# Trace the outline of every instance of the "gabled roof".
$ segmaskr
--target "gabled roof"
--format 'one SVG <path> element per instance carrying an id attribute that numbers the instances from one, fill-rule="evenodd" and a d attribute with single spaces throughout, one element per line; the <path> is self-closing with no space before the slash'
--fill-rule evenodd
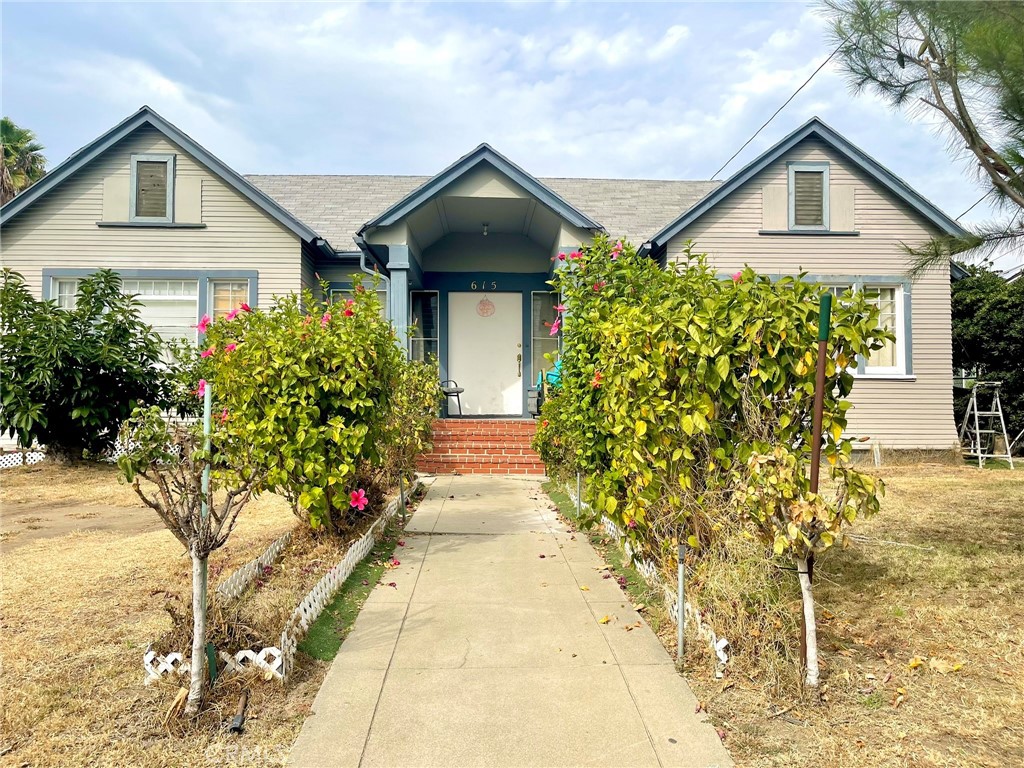
<path id="1" fill-rule="evenodd" d="M 0 224 L 5 224 L 103 153 L 141 127 L 150 125 L 183 149 L 206 168 L 268 215 L 304 240 L 311 241 L 319 239 L 318 234 L 175 126 L 164 119 L 148 106 L 143 106 L 136 112 L 90 143 L 75 152 L 29 188 L 17 195 L 0 209 Z"/>
<path id="2" fill-rule="evenodd" d="M 482 143 L 472 151 L 409 193 L 389 208 L 359 228 L 360 235 L 373 228 L 391 226 L 439 194 L 448 186 L 480 165 L 486 163 L 521 187 L 556 214 L 575 226 L 585 229 L 602 230 L 602 226 L 573 206 L 547 186 L 495 150 L 486 143 Z"/>
<path id="3" fill-rule="evenodd" d="M 943 232 L 959 236 L 965 234 L 963 228 L 936 206 L 913 189 L 908 184 L 843 137 L 816 116 L 808 121 L 740 170 L 721 185 L 651 238 L 650 249 L 657 252 L 671 239 L 767 167 L 803 141 L 813 137 L 821 140 Z"/>

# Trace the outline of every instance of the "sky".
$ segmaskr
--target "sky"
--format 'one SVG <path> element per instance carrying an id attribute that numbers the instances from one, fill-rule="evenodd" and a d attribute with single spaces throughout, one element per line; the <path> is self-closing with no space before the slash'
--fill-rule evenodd
<path id="1" fill-rule="evenodd" d="M 52 166 L 146 103 L 241 173 L 396 174 L 432 175 L 485 140 L 534 176 L 709 179 L 831 53 L 826 24 L 813 4 L 797 2 L 531 3 L 24 3 L 5 0 L 2 6 L 1 97 L 3 114 L 35 131 Z M 965 153 L 952 152 L 937 119 L 895 112 L 871 95 L 852 93 L 834 63 L 828 64 L 776 119 L 716 178 L 725 178 L 815 114 L 956 218 L 987 190 Z M 1001 217 L 984 202 L 964 217 L 963 222 L 990 221 Z M 1011 268 L 1022 259 L 1016 254 L 997 259 L 998 268 Z"/>

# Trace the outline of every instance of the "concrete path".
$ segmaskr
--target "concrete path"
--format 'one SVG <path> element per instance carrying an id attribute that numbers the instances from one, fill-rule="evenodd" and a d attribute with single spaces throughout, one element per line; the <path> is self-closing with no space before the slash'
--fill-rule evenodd
<path id="1" fill-rule="evenodd" d="M 603 563 L 583 536 L 572 536 L 558 520 L 537 480 L 500 477 L 439 476 L 412 518 L 395 556 L 401 561 L 372 592 L 328 674 L 291 753 L 291 764 L 302 767 L 339 766 L 726 766 L 732 764 L 713 727 L 695 712 L 696 699 L 652 631 L 643 623 L 613 579 L 603 579 L 598 569 Z"/>

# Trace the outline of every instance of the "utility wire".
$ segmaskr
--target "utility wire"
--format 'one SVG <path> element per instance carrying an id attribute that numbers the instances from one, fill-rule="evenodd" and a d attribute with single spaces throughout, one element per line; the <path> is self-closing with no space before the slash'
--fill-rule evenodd
<path id="1" fill-rule="evenodd" d="M 774 119 L 813 79 L 835 56 L 847 42 L 848 37 L 842 41 L 832 52 L 778 109 L 773 113 L 741 147 L 727 160 L 725 164 L 714 173 L 711 177 L 711 181 L 734 160 Z"/>
<path id="2" fill-rule="evenodd" d="M 989 196 L 990 192 L 987 192 L 974 203 L 956 218 L 955 220 L 958 221 L 968 214 L 972 210 Z"/>

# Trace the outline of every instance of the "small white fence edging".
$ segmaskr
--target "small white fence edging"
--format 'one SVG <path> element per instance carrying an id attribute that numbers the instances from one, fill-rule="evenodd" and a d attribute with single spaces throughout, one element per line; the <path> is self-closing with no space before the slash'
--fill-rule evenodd
<path id="1" fill-rule="evenodd" d="M 289 531 L 273 542 L 260 556 L 239 568 L 225 580 L 217 586 L 216 591 L 222 598 L 229 600 L 235 600 L 239 598 L 253 581 L 275 562 L 292 537 L 293 532 Z"/>
<path id="2" fill-rule="evenodd" d="M 45 458 L 45 453 L 37 450 L 18 450 L 16 451 L 6 452 L 0 453 L 0 470 L 5 469 L 36 464 Z"/>
<path id="3" fill-rule="evenodd" d="M 329 570 L 300 603 L 286 623 L 281 635 L 280 647 L 268 646 L 258 651 L 243 649 L 233 654 L 220 650 L 219 656 L 227 665 L 222 675 L 258 669 L 275 679 L 284 681 L 294 667 L 294 658 L 300 641 L 355 568 L 372 550 L 387 524 L 400 510 L 401 496 L 397 496 L 386 505 L 383 512 L 364 534 L 349 547 L 341 561 Z M 147 675 L 144 683 L 148 685 L 166 676 L 190 674 L 190 665 L 181 653 L 173 652 L 161 657 L 149 648 L 143 656 L 143 666 Z M 217 591 L 240 576 L 251 572 L 250 581 L 262 571 L 264 560 L 267 566 L 275 560 L 292 536 L 290 532 L 277 540 L 258 558 L 236 571 Z M 412 497 L 422 483 L 418 478 L 406 492 L 406 498 Z M 250 582 L 245 582 L 231 597 L 237 598 Z M 237 584 L 243 583 L 240 577 Z"/>
<path id="4" fill-rule="evenodd" d="M 680 620 L 678 608 L 678 594 L 662 579 L 655 563 L 649 560 L 639 558 L 618 526 L 606 515 L 602 514 L 601 523 L 606 533 L 622 547 L 636 569 L 652 587 L 661 589 L 670 618 L 678 625 Z M 729 643 L 726 638 L 718 636 L 712 628 L 705 623 L 698 608 L 687 600 L 684 607 L 684 613 L 687 619 L 696 628 L 698 635 L 706 639 L 718 659 L 716 678 L 724 677 L 724 669 L 729 659 L 728 652 Z M 566 485 L 565 490 L 573 503 L 592 511 L 592 506 L 577 499 L 575 490 Z"/>

